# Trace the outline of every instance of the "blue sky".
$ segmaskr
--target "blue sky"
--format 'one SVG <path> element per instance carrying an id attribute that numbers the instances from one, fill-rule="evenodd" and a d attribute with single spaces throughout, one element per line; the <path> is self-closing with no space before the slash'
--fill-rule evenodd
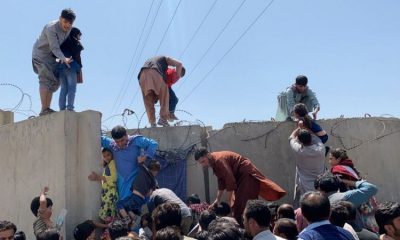
<path id="1" fill-rule="evenodd" d="M 2 71 L 0 83 L 15 84 L 32 97 L 32 108 L 37 114 L 40 109 L 37 76 L 32 72 L 31 55 L 32 46 L 45 24 L 58 17 L 63 8 L 72 7 L 78 16 L 74 24 L 82 30 L 85 49 L 82 54 L 84 67 L 84 84 L 78 86 L 75 104 L 77 112 L 91 109 L 103 112 L 104 127 L 111 128 L 117 124 L 123 124 L 121 116 L 112 117 L 127 108 L 134 110 L 140 117 L 144 111 L 143 103 L 136 76 L 143 62 L 158 53 L 180 58 L 187 70 L 187 75 L 173 86 L 180 101 L 177 116 L 183 120 L 193 122 L 197 119 L 216 128 L 222 127 L 224 123 L 248 120 L 268 120 L 276 114 L 276 95 L 294 82 L 295 77 L 300 74 L 308 75 L 310 88 L 316 92 L 321 105 L 319 118 L 354 117 L 362 117 L 366 113 L 376 116 L 388 114 L 399 118 L 400 57 L 400 1 L 394 0 L 376 1 L 368 0 L 362 1 L 276 0 L 237 43 L 238 39 L 271 0 L 246 0 L 221 35 L 222 30 L 243 1 L 239 0 L 218 0 L 212 8 L 215 0 L 182 0 L 112 1 L 98 0 L 91 2 L 86 1 L 7 0 L 0 2 L 3 10 L 0 16 L 2 27 L 0 42 L 0 64 Z M 22 96 L 19 90 L 13 87 L 0 85 L 0 109 L 8 109 L 17 105 Z M 137 127 L 138 122 L 134 116 L 127 116 L 125 124 L 130 128 Z M 17 121 L 26 119 L 32 112 L 19 111 L 14 115 Z M 210 8 L 211 11 L 185 52 L 185 48 Z M 30 101 L 25 97 L 19 110 L 29 109 Z M 53 97 L 52 108 L 58 110 L 58 91 Z M 149 125 L 145 116 L 140 127 Z M 174 17 L 168 30 L 162 39 L 173 15 Z M 145 20 L 152 5 L 146 26 Z M 150 28 L 154 18 L 154 26 Z"/>

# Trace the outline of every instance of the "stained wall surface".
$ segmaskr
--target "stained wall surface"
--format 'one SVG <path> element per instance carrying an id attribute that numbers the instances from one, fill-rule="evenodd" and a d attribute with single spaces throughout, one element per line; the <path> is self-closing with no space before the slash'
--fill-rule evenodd
<path id="1" fill-rule="evenodd" d="M 64 111 L 0 127 L 0 147 L 2 167 L 0 169 L 2 195 L 1 200 L 0 219 L 6 219 L 11 221 L 27 234 L 27 239 L 34 239 L 32 225 L 35 218 L 30 210 L 30 204 L 32 199 L 40 194 L 41 189 L 48 185 L 50 189 L 48 196 L 54 201 L 52 219 L 56 219 L 62 208 L 69 210 L 67 216 L 63 231 L 68 239 L 72 239 L 73 227 L 78 223 L 96 216 L 99 203 L 100 184 L 87 181 L 87 177 L 91 170 L 100 171 L 100 118 L 99 112 L 88 111 L 80 113 Z"/>
<path id="2" fill-rule="evenodd" d="M 378 200 L 387 200 L 398 201 L 400 194 L 399 190 L 400 180 L 397 173 L 400 166 L 400 151 L 399 147 L 400 139 L 400 120 L 393 118 L 356 118 L 352 119 L 336 119 L 320 121 L 321 126 L 328 132 L 329 138 L 327 145 L 334 149 L 338 147 L 349 149 L 348 154 L 364 178 L 378 186 L 379 190 L 377 196 Z M 295 126 L 294 122 L 260 122 L 256 123 L 238 123 L 226 124 L 222 130 L 211 132 L 207 142 L 212 151 L 229 150 L 237 152 L 251 159 L 264 174 L 288 191 L 288 195 L 281 200 L 289 203 L 293 198 L 295 168 L 294 155 L 290 148 L 288 138 Z M 216 189 L 216 178 L 210 174 L 211 189 Z M 216 190 L 211 192 L 211 199 L 215 197 Z M 329 168 L 327 156 L 326 164 Z"/>
<path id="3" fill-rule="evenodd" d="M 100 183 L 87 181 L 87 177 L 91 171 L 101 172 L 100 136 L 101 116 L 99 112 L 87 111 L 79 113 L 64 111 L 57 113 L 12 124 L 0 126 L 0 147 L 2 167 L 0 169 L 2 195 L 1 199 L 0 218 L 12 221 L 22 230 L 26 232 L 28 239 L 33 239 L 32 225 L 34 217 L 29 208 L 32 198 L 38 195 L 44 186 L 50 186 L 50 197 L 54 201 L 53 212 L 54 220 L 63 207 L 68 210 L 65 226 L 66 239 L 71 239 L 74 226 L 87 219 L 96 219 L 100 202 Z M 290 203 L 293 197 L 295 165 L 294 156 L 289 146 L 288 137 L 296 125 L 292 122 L 227 123 L 222 130 L 213 130 L 200 126 L 188 126 L 129 130 L 129 134 L 139 134 L 158 140 L 160 151 L 180 152 L 194 147 L 206 146 L 212 151 L 231 150 L 250 158 L 253 162 L 264 174 L 287 190 L 289 194 L 280 201 Z M 393 118 L 359 118 L 357 119 L 343 119 L 321 120 L 320 124 L 329 134 L 328 145 L 332 147 L 342 147 L 349 149 L 348 153 L 363 176 L 379 187 L 378 200 L 400 200 L 398 170 L 400 166 L 400 120 Z M 216 197 L 216 179 L 211 170 L 207 170 L 205 176 L 202 167 L 194 161 L 193 157 L 190 153 L 187 157 L 187 194 L 198 193 L 203 201 L 208 195 L 211 201 Z"/>

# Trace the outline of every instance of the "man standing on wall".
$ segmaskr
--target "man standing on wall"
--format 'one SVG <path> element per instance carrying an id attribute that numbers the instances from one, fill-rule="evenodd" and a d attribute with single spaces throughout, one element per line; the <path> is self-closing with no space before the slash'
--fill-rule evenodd
<path id="1" fill-rule="evenodd" d="M 167 75 L 166 75 L 168 67 L 176 67 L 176 75 L 177 77 L 176 81 L 183 76 L 184 70 L 182 73 L 183 66 L 181 62 L 177 60 L 170 57 L 164 56 L 157 56 L 147 60 L 142 67 L 138 75 L 139 83 L 141 88 L 148 119 L 152 127 L 156 127 L 156 123 L 155 110 L 154 105 L 159 99 L 160 103 L 160 116 L 159 120 L 157 124 L 163 126 L 169 126 L 168 120 L 170 119 L 169 104 L 169 91 L 167 83 Z"/>
<path id="2" fill-rule="evenodd" d="M 70 33 L 74 21 L 76 16 L 72 9 L 63 9 L 58 20 L 53 21 L 47 24 L 43 29 L 39 37 L 34 44 L 32 54 L 32 63 L 34 72 L 38 75 L 40 88 L 39 86 L 41 102 L 41 109 L 40 116 L 55 112 L 50 106 L 53 93 L 57 90 L 60 85 L 60 82 L 55 74 L 55 70 L 57 65 L 56 58 L 68 66 L 74 59 L 65 57 L 60 48 L 60 45 L 66 40 Z"/>
<path id="3" fill-rule="evenodd" d="M 216 206 L 220 203 L 225 191 L 227 192 L 227 201 L 233 209 L 233 217 L 240 223 L 242 223 L 242 214 L 249 199 L 256 199 L 260 196 L 269 201 L 275 201 L 286 195 L 286 191 L 284 190 L 278 185 L 264 176 L 249 159 L 242 156 L 234 152 L 228 151 L 214 152 L 210 153 L 206 148 L 201 148 L 195 151 L 195 160 L 199 162 L 204 167 L 211 167 L 218 180 L 218 191 L 216 199 L 211 205 L 211 207 Z"/>

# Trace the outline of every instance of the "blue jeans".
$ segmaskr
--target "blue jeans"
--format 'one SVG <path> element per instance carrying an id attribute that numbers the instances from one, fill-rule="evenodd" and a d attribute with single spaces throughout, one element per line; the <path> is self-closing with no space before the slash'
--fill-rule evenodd
<path id="1" fill-rule="evenodd" d="M 72 62 L 69 69 L 65 64 L 60 64 L 59 68 L 58 70 L 61 87 L 59 98 L 59 106 L 60 110 L 64 110 L 66 109 L 70 110 L 74 110 L 74 102 L 76 90 L 77 82 L 77 71 L 79 71 L 80 67 L 76 62 Z M 68 102 L 68 104 L 65 103 Z"/>
<path id="2" fill-rule="evenodd" d="M 176 95 L 174 91 L 173 91 L 171 87 L 169 87 L 169 112 L 174 113 L 176 108 L 176 106 L 179 100 Z"/>

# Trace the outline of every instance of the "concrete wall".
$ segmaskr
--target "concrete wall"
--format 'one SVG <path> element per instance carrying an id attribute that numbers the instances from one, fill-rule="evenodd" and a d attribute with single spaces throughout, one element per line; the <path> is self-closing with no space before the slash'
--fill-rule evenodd
<path id="1" fill-rule="evenodd" d="M 13 123 L 14 121 L 14 113 L 10 111 L 6 111 L 0 110 L 0 126 Z"/>
<path id="2" fill-rule="evenodd" d="M 7 219 L 15 223 L 19 229 L 25 231 L 28 239 L 34 239 L 32 228 L 32 224 L 35 219 L 30 210 L 31 200 L 38 195 L 44 186 L 50 186 L 49 196 L 54 202 L 52 219 L 56 219 L 61 209 L 66 208 L 68 213 L 64 230 L 67 234 L 65 239 L 72 239 L 71 234 L 76 223 L 96 216 L 99 204 L 99 197 L 100 185 L 88 181 L 87 177 L 91 169 L 100 171 L 100 148 L 99 144 L 100 128 L 100 114 L 92 111 L 77 113 L 64 111 L 61 112 L 0 127 L 0 136 L 1 142 L 0 147 L 2 167 L 0 169 L 2 195 L 1 200 L 0 219 Z"/>
<path id="3" fill-rule="evenodd" d="M 227 123 L 222 130 L 207 130 L 207 137 L 201 137 L 205 128 L 198 126 L 192 126 L 168 128 L 140 129 L 141 134 L 156 139 L 160 144 L 160 150 L 173 150 L 186 148 L 192 144 L 205 145 L 212 151 L 229 150 L 237 152 L 251 159 L 254 163 L 265 175 L 288 191 L 288 195 L 281 200 L 281 202 L 291 202 L 293 198 L 295 167 L 293 155 L 288 142 L 288 137 L 296 126 L 294 122 L 246 122 L 242 123 Z M 400 184 L 400 179 L 395 175 L 400 167 L 400 150 L 397 146 L 400 142 L 400 120 L 393 118 L 355 118 L 353 119 L 343 119 L 321 120 L 320 124 L 328 132 L 329 138 L 327 144 L 333 148 L 341 147 L 347 149 L 349 156 L 353 159 L 356 166 L 365 178 L 379 187 L 378 200 L 392 200 L 397 201 L 400 197 L 400 192 L 394 191 Z M 201 166 L 194 161 L 193 156 L 188 156 L 187 184 L 187 194 L 198 193 L 203 201 L 209 191 L 211 200 L 215 199 L 217 186 L 216 179 L 210 168 L 205 178 Z M 210 186 L 208 191 L 206 187 L 204 178 L 208 179 Z M 138 131 L 133 129 L 131 133 Z M 326 158 L 327 167 L 328 163 Z"/>
<path id="4" fill-rule="evenodd" d="M 327 144 L 333 148 L 341 147 L 347 149 L 349 157 L 353 159 L 356 167 L 366 179 L 379 187 L 378 200 L 391 200 L 396 201 L 400 199 L 398 171 L 400 164 L 400 120 L 391 118 L 360 118 L 356 119 L 337 119 L 320 121 L 321 125 L 330 135 Z M 295 165 L 292 152 L 288 143 L 288 138 L 295 126 L 294 122 L 259 122 L 257 123 L 238 123 L 226 124 L 222 130 L 209 132 L 208 144 L 211 151 L 230 150 L 237 152 L 251 159 L 256 166 L 269 178 L 276 182 L 290 193 L 280 201 L 290 202 L 293 198 Z M 217 185 L 215 177 L 210 173 L 211 193 L 211 199 L 215 199 Z M 201 189 L 196 180 L 187 185 L 195 189 Z"/>
<path id="5" fill-rule="evenodd" d="M 86 180 L 91 170 L 101 172 L 100 135 L 100 113 L 91 111 L 79 113 L 65 111 L 0 127 L 0 147 L 2 167 L 0 169 L 2 195 L 1 200 L 0 219 L 7 219 L 17 224 L 19 228 L 27 233 L 28 239 L 33 239 L 32 224 L 34 218 L 29 209 L 32 198 L 38 195 L 44 186 L 50 186 L 50 196 L 54 200 L 53 213 L 54 221 L 62 208 L 69 209 L 66 221 L 66 239 L 72 239 L 72 230 L 75 225 L 87 219 L 96 219 L 100 200 L 100 184 Z M 194 144 L 208 146 L 211 151 L 232 150 L 250 158 L 265 175 L 290 192 L 282 201 L 290 203 L 293 196 L 295 166 L 287 138 L 296 125 L 292 122 L 259 122 L 257 123 L 227 123 L 222 130 L 205 132 L 206 128 L 193 126 L 131 130 L 130 133 L 138 133 L 157 140 L 162 151 L 177 151 L 188 148 Z M 400 141 L 400 119 L 363 118 L 361 119 L 344 119 L 324 120 L 320 122 L 329 134 L 328 146 L 349 148 L 349 155 L 354 160 L 357 167 L 367 179 L 379 187 L 378 200 L 400 200 L 398 170 L 400 166 L 400 150 L 398 146 Z M 206 187 L 202 168 L 189 155 L 187 171 L 187 194 L 198 193 L 203 200 L 206 196 L 208 191 Z M 216 178 L 209 169 L 207 178 L 210 185 L 210 196 L 212 201 L 216 194 Z"/>

